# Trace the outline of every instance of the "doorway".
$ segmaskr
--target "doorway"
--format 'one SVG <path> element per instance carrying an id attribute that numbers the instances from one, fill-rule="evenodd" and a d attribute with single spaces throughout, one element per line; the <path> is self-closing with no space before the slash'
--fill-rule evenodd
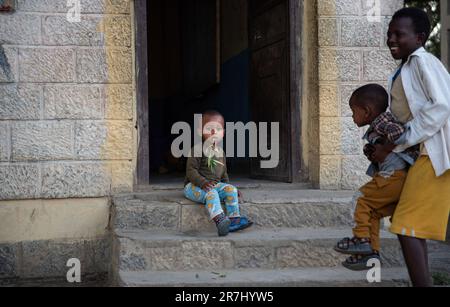
<path id="1" fill-rule="evenodd" d="M 146 1 L 136 0 L 138 96 L 138 109 L 139 143 L 137 179 L 138 184 L 159 183 L 166 181 L 181 180 L 184 175 L 184 159 L 174 159 L 170 153 L 170 146 L 176 136 L 170 135 L 173 123 L 181 121 L 193 124 L 193 115 L 212 109 L 217 110 L 223 114 L 227 122 L 280 122 L 280 161 L 276 169 L 261 169 L 260 164 L 261 158 L 228 158 L 227 163 L 231 177 L 250 178 L 289 182 L 301 181 L 300 112 L 300 41 L 297 36 L 300 32 L 300 21 L 292 17 L 292 9 L 299 10 L 294 16 L 300 16 L 301 7 L 300 0 L 152 0 Z M 149 68 L 143 72 L 144 66 Z"/>

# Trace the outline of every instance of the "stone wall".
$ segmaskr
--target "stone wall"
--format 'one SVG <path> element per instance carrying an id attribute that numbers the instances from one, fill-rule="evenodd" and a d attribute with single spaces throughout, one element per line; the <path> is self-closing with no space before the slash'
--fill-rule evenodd
<path id="1" fill-rule="evenodd" d="M 16 0 L 16 12 L 0 15 L 0 96 L 2 100 L 0 107 L 0 200 L 21 199 L 92 197 L 105 196 L 115 192 L 125 192 L 132 190 L 135 151 L 134 102 L 133 36 L 130 0 L 97 0 L 81 1 L 81 22 L 68 22 L 66 0 Z"/>
<path id="2" fill-rule="evenodd" d="M 376 1 L 358 0 L 318 0 L 319 54 L 319 83 L 320 117 L 320 188 L 325 189 L 355 189 L 368 180 L 364 173 L 369 163 L 362 154 L 363 143 L 362 138 L 363 132 L 354 125 L 351 112 L 348 106 L 348 101 L 352 91 L 363 84 L 375 82 L 386 85 L 388 77 L 396 66 L 385 43 L 388 24 L 393 13 L 403 6 L 403 1 L 395 0 L 381 0 L 381 15 L 380 22 L 370 22 L 366 16 L 372 11 L 368 4 Z"/>

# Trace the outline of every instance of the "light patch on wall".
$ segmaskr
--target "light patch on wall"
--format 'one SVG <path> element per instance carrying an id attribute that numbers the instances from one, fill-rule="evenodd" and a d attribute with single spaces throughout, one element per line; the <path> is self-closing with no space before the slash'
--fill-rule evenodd
<path id="1" fill-rule="evenodd" d="M 13 12 L 15 9 L 15 0 L 0 0 L 0 12 Z"/>

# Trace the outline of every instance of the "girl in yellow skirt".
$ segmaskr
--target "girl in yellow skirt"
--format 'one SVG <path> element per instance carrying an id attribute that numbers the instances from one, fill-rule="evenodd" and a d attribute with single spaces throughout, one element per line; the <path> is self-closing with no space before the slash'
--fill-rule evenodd
<path id="1" fill-rule="evenodd" d="M 421 156 L 409 172 L 397 207 L 392 220 L 391 232 L 398 235 L 413 286 L 432 286 L 428 263 L 427 240 L 445 241 L 450 209 L 450 75 L 440 61 L 424 49 L 425 44 L 429 37 L 431 29 L 428 17 L 424 11 L 414 8 L 404 8 L 394 15 L 389 26 L 387 43 L 395 60 L 402 60 L 402 64 L 390 80 L 389 86 L 391 111 L 400 121 L 405 123 L 406 131 L 394 145 L 376 145 L 370 159 L 375 162 L 382 161 L 391 152 L 401 152 L 410 147 L 421 144 Z"/>

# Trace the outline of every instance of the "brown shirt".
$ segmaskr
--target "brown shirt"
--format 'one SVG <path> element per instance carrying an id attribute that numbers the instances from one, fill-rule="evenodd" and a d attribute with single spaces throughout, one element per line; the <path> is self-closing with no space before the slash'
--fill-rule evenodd
<path id="1" fill-rule="evenodd" d="M 403 86 L 401 73 L 393 83 L 391 91 L 391 112 L 401 123 L 405 124 L 413 119 L 413 118 Z M 428 155 L 424 144 L 420 144 L 420 149 L 421 155 Z"/>
<path id="2" fill-rule="evenodd" d="M 221 163 L 217 163 L 212 171 L 208 164 L 208 159 L 203 153 L 202 157 L 193 157 L 194 147 L 191 152 L 191 157 L 188 158 L 187 163 L 186 170 L 185 187 L 189 182 L 198 187 L 201 187 L 208 182 L 213 181 L 229 183 L 229 179 L 227 171 L 226 160 L 225 154 L 220 158 L 213 158 Z"/>

